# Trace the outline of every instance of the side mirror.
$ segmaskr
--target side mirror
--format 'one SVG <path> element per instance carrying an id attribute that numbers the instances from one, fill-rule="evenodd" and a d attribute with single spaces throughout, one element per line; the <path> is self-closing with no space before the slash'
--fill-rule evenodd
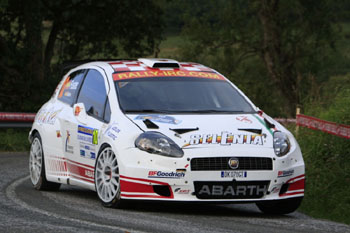
<path id="1" fill-rule="evenodd" d="M 85 105 L 82 103 L 77 103 L 73 105 L 73 113 L 77 120 L 82 123 L 85 124 L 87 123 L 87 114 L 85 109 Z"/>

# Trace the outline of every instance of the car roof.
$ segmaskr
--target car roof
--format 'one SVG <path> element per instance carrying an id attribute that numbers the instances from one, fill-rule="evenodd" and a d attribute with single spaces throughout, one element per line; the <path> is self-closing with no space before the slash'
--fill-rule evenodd
<path id="1" fill-rule="evenodd" d="M 169 59 L 155 59 L 141 58 L 137 60 L 124 60 L 108 62 L 113 68 L 117 72 L 143 71 L 157 70 L 159 69 L 170 70 L 193 71 L 216 72 L 215 70 L 205 66 L 201 64 L 190 62 L 179 62 L 175 60 Z"/>
<path id="2" fill-rule="evenodd" d="M 170 59 L 148 58 L 140 58 L 136 60 L 129 59 L 117 60 L 94 60 L 91 62 L 86 62 L 82 61 L 83 64 L 74 66 L 76 67 L 70 71 L 81 69 L 87 69 L 93 66 L 103 67 L 108 68 L 114 71 L 112 75 L 114 81 L 125 79 L 141 78 L 156 77 L 189 77 L 204 78 L 222 80 L 226 80 L 226 78 L 214 69 L 210 68 L 198 63 L 190 62 L 179 62 L 175 60 Z M 78 64 L 78 62 L 74 62 L 76 63 L 71 64 Z"/>
<path id="3" fill-rule="evenodd" d="M 179 62 L 175 60 L 170 59 L 152 58 L 140 58 L 136 60 L 134 59 L 97 59 L 89 60 L 73 61 L 67 62 L 63 64 L 63 70 L 69 70 L 80 67 L 86 67 L 89 65 L 96 65 L 101 66 L 110 65 L 115 72 L 127 72 L 138 71 L 157 70 L 161 69 L 162 70 L 173 70 L 190 71 L 213 72 L 218 73 L 214 69 L 210 68 L 198 63 L 190 62 Z"/>

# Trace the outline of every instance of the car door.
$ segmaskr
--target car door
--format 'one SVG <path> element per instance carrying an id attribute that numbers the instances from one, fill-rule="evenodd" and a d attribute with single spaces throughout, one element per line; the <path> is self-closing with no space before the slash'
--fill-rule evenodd
<path id="1" fill-rule="evenodd" d="M 94 184 L 94 166 L 98 151 L 99 145 L 99 135 L 101 127 L 109 121 L 110 113 L 108 98 L 109 87 L 103 69 L 97 68 L 87 70 L 85 77 L 81 85 L 71 112 L 70 117 L 66 120 L 64 125 L 66 134 L 66 139 L 65 154 L 67 161 L 68 175 L 76 182 L 85 184 L 87 183 Z"/>
<path id="2" fill-rule="evenodd" d="M 55 127 L 55 131 L 56 137 L 54 137 L 54 140 L 49 140 L 47 141 L 53 144 L 48 147 L 53 149 L 48 152 L 45 161 L 46 171 L 48 180 L 62 182 L 66 182 L 68 173 L 67 168 L 66 153 L 73 153 L 71 146 L 69 145 L 70 135 L 70 123 L 74 121 L 74 117 L 72 115 L 72 107 L 75 102 L 79 89 L 87 71 L 86 69 L 80 69 L 69 74 L 64 78 L 62 86 L 57 95 L 57 101 L 52 103 L 55 107 L 54 109 L 58 109 L 58 113 L 56 115 L 58 123 Z"/>

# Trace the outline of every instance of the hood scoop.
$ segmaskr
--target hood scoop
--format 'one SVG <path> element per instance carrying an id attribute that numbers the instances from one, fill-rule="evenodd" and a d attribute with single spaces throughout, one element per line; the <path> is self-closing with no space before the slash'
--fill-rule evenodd
<path id="1" fill-rule="evenodd" d="M 275 128 L 275 125 L 270 122 L 265 118 L 264 119 L 265 124 L 266 122 L 267 127 L 271 129 Z"/>
<path id="2" fill-rule="evenodd" d="M 169 128 L 169 130 L 171 130 L 177 133 L 178 134 L 183 134 L 188 132 L 200 130 L 199 129 L 198 127 L 194 128 L 183 128 L 173 129 Z"/>
<path id="3" fill-rule="evenodd" d="M 152 129 L 159 129 L 159 126 L 151 121 L 152 120 L 147 119 L 143 121 L 147 128 Z"/>
<path id="4" fill-rule="evenodd" d="M 258 129 L 246 128 L 242 128 L 237 130 L 250 132 L 261 135 L 262 133 L 262 129 Z"/>

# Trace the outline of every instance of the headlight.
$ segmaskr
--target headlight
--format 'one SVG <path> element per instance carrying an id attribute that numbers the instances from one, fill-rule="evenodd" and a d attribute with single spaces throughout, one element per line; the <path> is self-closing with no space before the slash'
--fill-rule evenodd
<path id="1" fill-rule="evenodd" d="M 290 148 L 290 142 L 286 134 L 282 132 L 278 131 L 275 131 L 273 137 L 274 137 L 273 142 L 274 142 L 273 147 L 274 145 L 274 150 L 275 154 L 279 157 L 286 155 L 289 152 Z"/>
<path id="2" fill-rule="evenodd" d="M 140 134 L 138 138 L 135 140 L 135 144 L 138 149 L 151 153 L 172 157 L 176 157 L 179 158 L 183 156 L 183 150 L 171 139 L 160 133 L 156 132 L 147 132 Z"/>

